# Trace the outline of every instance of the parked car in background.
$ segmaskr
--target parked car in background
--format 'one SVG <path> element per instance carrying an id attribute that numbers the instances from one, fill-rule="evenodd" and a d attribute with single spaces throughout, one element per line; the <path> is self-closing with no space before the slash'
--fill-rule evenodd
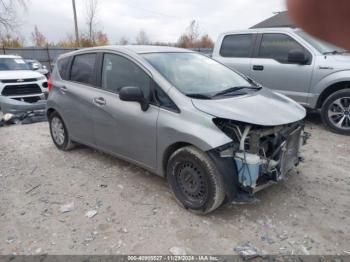
<path id="1" fill-rule="evenodd" d="M 346 51 L 330 44 L 321 41 L 312 37 L 300 29 L 284 28 L 264 28 L 224 33 L 217 40 L 213 53 L 213 58 L 251 78 L 262 85 L 290 97 L 307 108 L 320 110 L 324 124 L 331 130 L 341 134 L 350 135 L 350 56 Z"/>
<path id="2" fill-rule="evenodd" d="M 46 76 L 47 79 L 49 79 L 50 75 L 50 73 L 48 69 L 38 61 L 36 60 L 26 59 L 25 61 L 29 66 L 31 70 L 36 71 Z"/>
<path id="3" fill-rule="evenodd" d="M 19 56 L 7 55 L 0 55 L 0 96 L 5 96 L 5 97 L 31 103 L 37 102 L 37 101 L 42 99 L 47 91 L 48 83 L 46 77 L 39 73 L 30 70 L 29 65 L 25 62 L 23 58 Z"/>
<path id="4" fill-rule="evenodd" d="M 176 199 L 185 208 L 191 211 L 204 214 L 213 211 L 225 201 L 252 201 L 254 193 L 275 182 L 282 180 L 300 161 L 299 148 L 305 137 L 302 121 L 306 114 L 305 109 L 291 99 L 259 86 L 225 66 L 203 55 L 188 50 L 168 47 L 136 46 L 112 46 L 81 50 L 60 56 L 52 75 L 52 82 L 47 103 L 47 113 L 53 142 L 60 150 L 70 150 L 75 143 L 84 144 L 114 155 L 141 166 L 167 179 Z"/>

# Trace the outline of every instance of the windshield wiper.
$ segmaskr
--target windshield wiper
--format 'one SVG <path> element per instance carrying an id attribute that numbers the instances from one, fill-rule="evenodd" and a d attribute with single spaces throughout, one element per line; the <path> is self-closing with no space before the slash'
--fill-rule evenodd
<path id="1" fill-rule="evenodd" d="M 258 86 L 238 86 L 236 87 L 232 87 L 220 92 L 219 92 L 213 96 L 215 97 L 227 95 L 231 93 L 233 93 L 239 91 L 243 89 L 248 89 L 259 90 L 262 88 Z"/>
<path id="2" fill-rule="evenodd" d="M 187 94 L 188 97 L 198 99 L 204 99 L 208 100 L 212 99 L 212 97 L 208 95 L 202 94 Z"/>

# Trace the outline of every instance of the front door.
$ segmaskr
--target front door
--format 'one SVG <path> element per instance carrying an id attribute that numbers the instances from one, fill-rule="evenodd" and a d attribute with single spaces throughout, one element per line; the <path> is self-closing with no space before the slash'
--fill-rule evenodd
<path id="1" fill-rule="evenodd" d="M 139 103 L 120 101 L 118 93 L 121 88 L 127 86 L 136 86 L 142 89 L 145 96 L 150 96 L 151 92 L 151 77 L 142 69 L 137 64 L 125 57 L 117 54 L 107 53 L 103 55 L 101 83 L 101 88 L 96 95 L 94 99 L 93 115 L 94 117 L 94 134 L 97 147 L 148 167 L 152 169 L 156 167 L 156 127 L 159 111 L 158 107 L 151 106 L 146 112 L 142 111 Z"/>
<path id="2" fill-rule="evenodd" d="M 276 33 L 270 33 L 262 35 L 260 47 L 256 58 L 252 58 L 251 69 L 251 77 L 256 81 L 266 87 L 272 89 L 290 97 L 298 102 L 303 104 L 307 102 L 310 84 L 312 76 L 314 62 L 311 53 L 289 35 Z M 306 55 L 309 62 L 304 65 L 288 63 L 288 53 L 292 50 L 302 50 Z"/>

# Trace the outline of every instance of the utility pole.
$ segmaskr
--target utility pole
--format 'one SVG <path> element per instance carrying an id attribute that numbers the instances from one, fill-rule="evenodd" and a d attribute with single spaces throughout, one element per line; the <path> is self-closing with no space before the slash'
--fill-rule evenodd
<path id="1" fill-rule="evenodd" d="M 74 15 L 75 31 L 76 43 L 77 47 L 79 47 L 79 33 L 78 29 L 77 16 L 76 9 L 75 0 L 72 0 L 73 9 Z"/>

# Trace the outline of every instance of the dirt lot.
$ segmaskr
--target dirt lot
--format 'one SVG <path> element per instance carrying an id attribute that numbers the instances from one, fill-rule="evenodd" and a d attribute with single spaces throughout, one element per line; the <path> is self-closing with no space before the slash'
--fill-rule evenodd
<path id="1" fill-rule="evenodd" d="M 234 254 L 235 247 L 249 242 L 260 250 L 270 254 L 350 254 L 350 154 L 350 138 L 333 134 L 323 128 L 318 116 L 309 116 L 308 129 L 313 136 L 309 144 L 303 149 L 306 162 L 285 181 L 257 194 L 261 200 L 258 204 L 237 206 L 227 205 L 207 217 L 194 215 L 180 208 L 174 201 L 164 180 L 128 163 L 84 147 L 79 148 L 69 153 L 60 152 L 54 146 L 49 136 L 47 123 L 36 124 L 25 126 L 20 125 L 0 128 L 0 254 L 36 254 L 40 253 L 61 254 L 169 254 L 171 247 L 180 247 L 193 254 Z M 74 202 L 74 208 L 70 212 L 62 213 L 62 206 Z M 86 212 L 96 210 L 97 214 L 91 218 L 86 217 Z"/>

